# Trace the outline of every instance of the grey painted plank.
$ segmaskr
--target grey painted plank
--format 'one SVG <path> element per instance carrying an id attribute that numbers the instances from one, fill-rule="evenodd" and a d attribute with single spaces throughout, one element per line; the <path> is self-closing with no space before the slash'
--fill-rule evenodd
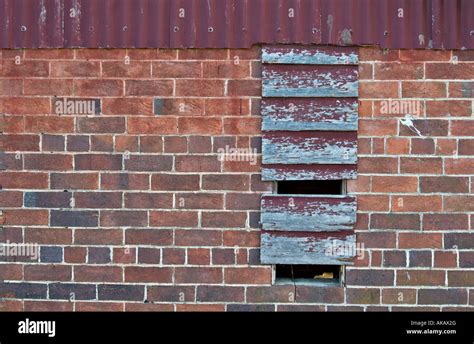
<path id="1" fill-rule="evenodd" d="M 331 265 L 353 265 L 352 260 L 356 253 L 356 237 L 353 232 L 331 233 L 307 233 L 301 232 L 297 233 L 273 232 L 262 232 L 261 237 L 261 246 L 260 255 L 261 263 L 266 264 L 308 264 Z"/>
<path id="2" fill-rule="evenodd" d="M 356 66 L 339 66 L 335 65 L 331 66 L 295 65 L 262 65 L 262 97 L 358 97 L 358 71 Z"/>
<path id="3" fill-rule="evenodd" d="M 281 165 L 262 165 L 262 169 L 261 172 L 263 181 L 294 180 L 340 180 L 357 179 L 357 165 L 285 165 Z"/>
<path id="4" fill-rule="evenodd" d="M 264 46 L 262 49 L 262 63 L 293 64 L 358 64 L 359 60 L 357 47 L 339 47 L 305 46 L 279 45 L 277 46 Z"/>
<path id="5" fill-rule="evenodd" d="M 339 131 L 356 131 L 358 127 L 358 102 L 356 98 L 263 98 L 261 104 L 262 126 L 262 131 L 295 131 L 316 130 Z"/>
<path id="6" fill-rule="evenodd" d="M 262 140 L 262 164 L 355 164 L 357 161 L 357 132 L 264 132 Z"/>
<path id="7" fill-rule="evenodd" d="M 262 228 L 267 230 L 284 231 L 339 231 L 352 229 L 356 221 L 356 214 L 357 206 L 355 197 L 342 195 L 263 195 L 261 201 L 261 220 Z"/>

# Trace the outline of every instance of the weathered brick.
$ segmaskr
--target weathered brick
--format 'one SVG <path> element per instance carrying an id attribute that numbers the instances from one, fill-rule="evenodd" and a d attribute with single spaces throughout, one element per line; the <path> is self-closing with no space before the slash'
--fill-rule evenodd
<path id="1" fill-rule="evenodd" d="M 351 270 L 346 271 L 346 281 L 348 285 L 374 286 L 386 286 L 394 284 L 394 274 L 393 270 Z"/>
<path id="2" fill-rule="evenodd" d="M 197 284 L 217 284 L 223 282 L 223 277 L 222 268 L 200 267 L 175 267 L 175 282 L 177 283 L 190 284 L 188 283 Z"/>
<path id="3" fill-rule="evenodd" d="M 122 282 L 122 268 L 117 266 L 91 266 L 81 265 L 79 266 L 74 266 L 74 281 L 79 282 Z"/>
<path id="4" fill-rule="evenodd" d="M 445 272 L 440 270 L 398 270 L 397 272 L 396 281 L 397 285 L 404 286 L 444 286 L 445 282 Z"/>
<path id="5" fill-rule="evenodd" d="M 125 233 L 125 243 L 129 245 L 137 244 L 148 245 L 166 246 L 173 244 L 173 234 L 171 230 L 165 229 L 156 229 L 150 228 L 148 229 L 127 229 Z"/>
<path id="6" fill-rule="evenodd" d="M 98 211 L 75 211 L 73 210 L 69 211 L 57 210 L 51 210 L 50 224 L 51 226 L 72 227 L 97 227 L 98 223 Z"/>
<path id="7" fill-rule="evenodd" d="M 32 281 L 70 281 L 72 276 L 72 271 L 71 266 L 58 265 L 52 264 L 47 265 L 24 265 L 24 274 L 25 280 Z"/>
<path id="8" fill-rule="evenodd" d="M 125 167 L 126 170 L 135 171 L 171 171 L 173 162 L 173 156 L 143 155 L 131 155 L 126 159 L 124 159 Z"/>
<path id="9" fill-rule="evenodd" d="M 267 267 L 256 267 L 252 268 L 225 268 L 225 284 L 246 284 L 250 285 L 255 284 L 271 284 L 272 273 L 271 269 Z"/>
<path id="10" fill-rule="evenodd" d="M 138 285 L 98 285 L 98 300 L 113 300 L 136 301 L 143 301 L 144 297 L 145 287 Z"/>
<path id="11" fill-rule="evenodd" d="M 170 286 L 155 285 L 147 287 L 147 296 L 149 301 L 156 302 L 190 302 L 194 301 L 195 297 L 195 288 L 190 286 Z"/>
<path id="12" fill-rule="evenodd" d="M 247 218 L 247 214 L 242 212 L 232 211 L 234 212 L 202 212 L 202 227 L 223 228 L 229 228 L 236 227 L 240 228 L 245 227 L 246 222 Z"/>
<path id="13" fill-rule="evenodd" d="M 161 283 L 172 283 L 172 278 L 173 270 L 170 268 L 154 267 L 132 266 L 128 266 L 124 268 L 125 274 L 125 282 L 146 283 L 146 282 Z"/>
<path id="14" fill-rule="evenodd" d="M 468 216 L 465 214 L 451 214 L 425 214 L 423 217 L 423 230 L 437 230 L 441 231 L 450 230 L 468 230 Z"/>
<path id="15" fill-rule="evenodd" d="M 442 235 L 438 233 L 399 233 L 399 248 L 407 249 L 420 248 L 442 248 Z"/>
<path id="16" fill-rule="evenodd" d="M 197 287 L 196 300 L 199 302 L 244 302 L 244 297 L 245 289 L 242 287 L 218 286 L 213 286 L 201 285 Z"/>
<path id="17" fill-rule="evenodd" d="M 347 288 L 347 302 L 351 304 L 380 304 L 380 289 L 364 288 Z"/>
<path id="18" fill-rule="evenodd" d="M 102 210 L 100 217 L 100 225 L 105 227 L 124 226 L 130 226 L 143 227 L 147 226 L 147 222 L 148 218 L 146 211 L 130 210 Z"/>
<path id="19" fill-rule="evenodd" d="M 468 299 L 467 290 L 463 289 L 420 289 L 418 292 L 418 303 L 422 305 L 425 304 L 466 304 Z"/>
<path id="20" fill-rule="evenodd" d="M 75 300 L 92 300 L 96 299 L 96 286 L 92 284 L 85 284 L 63 283 L 50 283 L 49 286 L 49 298 L 52 299 Z"/>
<path id="21" fill-rule="evenodd" d="M 420 191 L 423 193 L 465 193 L 469 192 L 469 179 L 465 177 L 455 177 L 439 176 L 434 177 L 420 177 Z"/>

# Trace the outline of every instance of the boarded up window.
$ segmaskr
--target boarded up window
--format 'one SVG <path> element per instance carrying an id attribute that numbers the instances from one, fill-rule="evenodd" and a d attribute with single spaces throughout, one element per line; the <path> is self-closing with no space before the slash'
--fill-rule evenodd
<path id="1" fill-rule="evenodd" d="M 335 47 L 265 46 L 262 53 L 262 133 L 262 179 L 267 181 L 332 180 L 355 179 L 357 171 L 358 55 L 356 48 Z M 262 234 L 261 239 L 261 262 L 271 264 L 349 264 L 355 255 L 355 237 L 353 229 L 356 219 L 356 198 L 348 195 L 314 195 L 306 194 L 263 195 L 261 205 Z"/>

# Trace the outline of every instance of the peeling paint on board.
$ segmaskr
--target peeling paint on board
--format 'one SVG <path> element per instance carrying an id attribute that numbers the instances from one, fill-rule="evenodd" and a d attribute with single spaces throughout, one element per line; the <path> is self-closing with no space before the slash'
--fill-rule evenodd
<path id="1" fill-rule="evenodd" d="M 356 179 L 357 175 L 357 165 L 353 164 L 345 165 L 336 164 L 328 165 L 314 165 L 292 164 L 288 165 L 280 164 L 264 164 L 261 172 L 263 181 L 301 180 L 341 180 Z"/>

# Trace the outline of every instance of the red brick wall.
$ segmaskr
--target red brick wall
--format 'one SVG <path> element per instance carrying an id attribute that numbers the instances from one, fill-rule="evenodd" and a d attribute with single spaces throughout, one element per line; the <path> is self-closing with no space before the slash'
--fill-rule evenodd
<path id="1" fill-rule="evenodd" d="M 0 106 L 2 138 L 0 206 L 4 223 L 0 240 L 9 243 L 38 243 L 41 247 L 38 262 L 24 257 L 0 256 L 0 310 L 281 310 L 408 309 L 414 307 L 437 310 L 474 306 L 474 236 L 470 218 L 474 208 L 472 178 L 474 167 L 473 121 L 474 57 L 473 52 L 383 51 L 370 48 L 361 49 L 360 79 L 359 178 L 348 185 L 349 192 L 358 195 L 358 242 L 366 246 L 365 256 L 346 272 L 347 288 L 298 286 L 272 286 L 272 268 L 259 264 L 259 195 L 272 190 L 272 183 L 261 183 L 258 163 L 218 160 L 219 147 L 260 148 L 259 95 L 259 48 L 248 50 L 2 50 L 0 77 Z M 101 98 L 101 116 L 55 114 L 51 104 L 53 97 Z M 406 115 L 381 111 L 382 100 L 402 97 L 420 101 L 423 109 L 413 123 L 423 136 L 419 136 L 400 121 Z M 163 99 L 157 116 L 153 110 L 153 98 Z"/>

